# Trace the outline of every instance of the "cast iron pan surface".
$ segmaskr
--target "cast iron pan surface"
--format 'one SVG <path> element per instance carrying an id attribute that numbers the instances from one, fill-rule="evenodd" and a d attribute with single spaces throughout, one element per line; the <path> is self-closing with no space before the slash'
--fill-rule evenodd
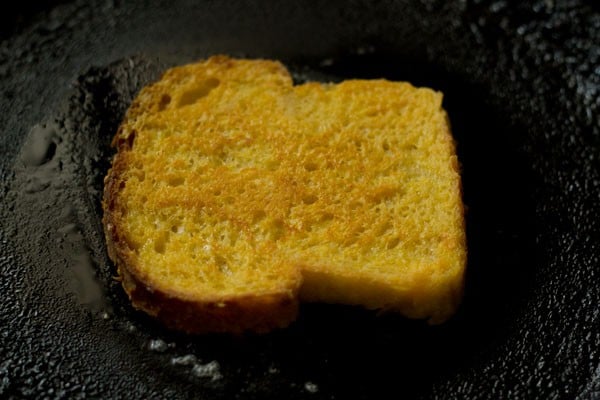
<path id="1" fill-rule="evenodd" d="M 170 2 L 147 4 L 81 1 L 61 4 L 20 24 L 0 44 L 1 209 L 0 260 L 0 398 L 71 398 L 342 399 L 346 398 L 521 399 L 600 399 L 600 11 L 593 1 L 544 1 L 521 3 L 423 0 L 398 2 Z M 441 327 L 344 306 L 305 305 L 292 327 L 262 336 L 188 336 L 167 331 L 153 320 L 133 310 L 117 281 L 103 241 L 100 201 L 103 181 L 112 153 L 108 145 L 130 101 L 142 86 L 156 79 L 165 68 L 216 54 L 280 59 L 292 68 L 296 79 L 384 78 L 409 81 L 443 91 L 462 165 L 469 251 L 466 293 L 460 312 Z"/>

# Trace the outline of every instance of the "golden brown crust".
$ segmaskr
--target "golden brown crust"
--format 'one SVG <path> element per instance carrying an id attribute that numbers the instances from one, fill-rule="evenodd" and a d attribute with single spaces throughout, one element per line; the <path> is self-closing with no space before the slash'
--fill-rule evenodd
<path id="1" fill-rule="evenodd" d="M 127 168 L 127 152 L 131 150 L 135 139 L 135 131 L 130 131 L 127 137 L 123 137 L 123 132 L 130 121 L 135 119 L 144 107 L 143 100 L 137 98 L 131 105 L 112 142 L 112 146 L 117 149 L 113 164 L 106 177 L 103 202 L 103 222 L 108 253 L 110 258 L 116 265 L 122 284 L 134 307 L 143 311 L 157 318 L 170 328 L 191 333 L 225 332 L 238 333 L 249 331 L 260 333 L 287 326 L 296 318 L 298 307 L 298 298 L 297 294 L 301 279 L 299 274 L 297 287 L 277 292 L 251 295 L 220 297 L 210 297 L 203 299 L 191 299 L 184 293 L 177 292 L 169 288 L 160 288 L 160 283 L 154 282 L 147 276 L 141 276 L 133 252 L 132 245 L 118 229 L 122 224 L 123 209 L 119 203 L 119 192 L 126 183 L 123 176 Z M 229 68 L 235 62 L 227 56 L 214 56 L 207 61 L 221 68 Z M 277 62 L 274 67 L 280 73 L 288 71 Z M 177 74 L 177 67 L 164 74 Z M 143 90 L 150 92 L 154 89 L 150 86 Z"/>
<path id="2" fill-rule="evenodd" d="M 170 328 L 189 333 L 203 333 L 216 332 L 241 333 L 245 331 L 260 333 L 287 326 L 296 318 L 298 307 L 298 297 L 295 291 L 286 292 L 195 300 L 190 300 L 172 290 L 159 288 L 140 276 L 137 270 L 135 260 L 131 255 L 132 249 L 119 233 L 120 209 L 118 203 L 118 192 L 123 181 L 121 175 L 124 170 L 123 155 L 127 150 L 127 144 L 117 144 L 119 151 L 115 156 L 112 167 L 105 178 L 105 187 L 103 205 L 104 211 L 103 222 L 109 258 L 116 264 L 122 284 L 134 307 L 143 311 L 157 318 Z"/>
<path id="3" fill-rule="evenodd" d="M 276 293 L 271 295 L 234 297 L 217 301 L 211 301 L 203 302 L 186 300 L 170 293 L 155 289 L 140 281 L 129 269 L 121 267 L 119 271 L 123 286 L 135 308 L 140 309 L 162 321 L 169 328 L 190 333 L 204 333 L 215 332 L 240 333 L 247 331 L 262 333 L 267 332 L 275 328 L 281 328 L 286 326 L 296 318 L 298 303 L 295 296 L 286 296 L 282 293 Z"/>

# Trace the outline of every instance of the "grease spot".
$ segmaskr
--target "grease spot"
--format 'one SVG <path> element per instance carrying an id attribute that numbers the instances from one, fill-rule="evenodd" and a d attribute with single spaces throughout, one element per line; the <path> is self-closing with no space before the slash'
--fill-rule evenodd
<path id="1" fill-rule="evenodd" d="M 36 167 L 45 164 L 53 158 L 56 152 L 56 143 L 58 128 L 58 126 L 53 122 L 43 124 L 35 125 L 31 130 L 22 150 L 21 156 L 21 160 L 25 166 L 32 167 Z"/>
<path id="2" fill-rule="evenodd" d="M 89 249 L 85 243 L 84 238 L 77 224 L 70 222 L 58 229 L 57 232 L 67 259 L 69 263 L 69 267 L 66 271 L 70 291 L 75 294 L 80 304 L 92 311 L 96 312 L 101 311 L 108 315 L 106 311 L 111 311 L 111 307 L 106 300 L 104 290 L 96 275 L 96 269 L 92 260 Z M 69 207 L 64 212 L 69 214 L 73 212 Z"/>

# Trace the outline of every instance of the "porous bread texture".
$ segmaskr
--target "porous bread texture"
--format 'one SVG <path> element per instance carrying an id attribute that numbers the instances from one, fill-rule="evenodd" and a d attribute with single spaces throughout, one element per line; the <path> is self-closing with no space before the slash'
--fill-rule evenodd
<path id="1" fill-rule="evenodd" d="M 466 256 L 463 209 L 457 157 L 440 93 L 405 83 L 382 80 L 350 80 L 337 84 L 306 83 L 294 86 L 287 70 L 276 61 L 233 59 L 218 55 L 205 61 L 169 69 L 158 82 L 143 89 L 132 104 L 113 142 L 118 150 L 106 179 L 103 219 L 110 257 L 116 262 L 125 289 L 134 306 L 158 318 L 171 327 L 188 332 L 263 332 L 288 325 L 296 316 L 299 300 L 360 305 L 370 309 L 394 310 L 412 318 L 425 318 L 436 324 L 453 315 L 461 296 Z"/>

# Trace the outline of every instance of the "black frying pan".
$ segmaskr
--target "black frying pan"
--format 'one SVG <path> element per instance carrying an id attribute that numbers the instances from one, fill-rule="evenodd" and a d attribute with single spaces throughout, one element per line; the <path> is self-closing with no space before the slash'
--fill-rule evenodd
<path id="1" fill-rule="evenodd" d="M 170 2 L 146 4 L 77 1 L 56 6 L 45 14 L 25 15 L 5 33 L 0 48 L 1 195 L 0 269 L 0 398 L 294 398 L 600 399 L 600 13 L 594 1 L 540 1 L 512 6 L 505 1 L 419 1 L 373 2 Z M 151 319 L 133 310 L 114 277 L 115 271 L 106 254 L 100 222 L 100 192 L 111 154 L 109 142 L 132 97 L 166 67 L 196 60 L 215 53 L 280 59 L 292 68 L 296 79 L 389 78 L 443 90 L 463 168 L 464 199 L 467 205 L 469 257 L 466 293 L 460 312 L 445 325 L 430 327 L 424 323 L 343 306 L 303 305 L 298 321 L 289 328 L 262 336 L 187 336 L 167 331 Z"/>

